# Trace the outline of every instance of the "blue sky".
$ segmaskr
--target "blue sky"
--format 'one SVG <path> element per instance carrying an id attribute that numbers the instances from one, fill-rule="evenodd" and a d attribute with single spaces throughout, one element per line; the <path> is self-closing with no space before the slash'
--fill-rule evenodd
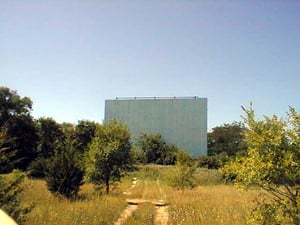
<path id="1" fill-rule="evenodd" d="M 0 85 L 16 90 L 22 96 L 29 96 L 34 104 L 33 117 L 38 118 L 44 116 L 53 118 L 60 122 L 76 122 L 82 118 L 101 122 L 104 117 L 104 100 L 125 96 L 196 96 L 208 98 L 208 128 L 241 120 L 242 111 L 240 106 L 248 106 L 252 100 L 258 116 L 275 114 L 284 117 L 290 105 L 300 110 L 300 2 L 269 0 L 262 1 L 186 0 L 162 0 L 144 1 L 140 0 L 84 1 L 76 0 L 46 1 L 28 0 L 24 1 L 10 0 L 0 0 Z"/>

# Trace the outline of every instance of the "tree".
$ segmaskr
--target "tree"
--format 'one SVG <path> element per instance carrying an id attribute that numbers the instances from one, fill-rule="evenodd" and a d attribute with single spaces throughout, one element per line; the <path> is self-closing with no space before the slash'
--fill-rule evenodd
<path id="1" fill-rule="evenodd" d="M 27 169 L 29 176 L 36 178 L 44 178 L 45 176 L 47 163 L 46 162 L 48 158 L 53 157 L 55 153 L 55 149 L 62 143 L 63 143 L 65 139 L 65 135 L 60 124 L 57 123 L 54 119 L 50 118 L 40 118 L 34 122 L 35 124 L 38 137 L 37 146 L 36 156 L 35 160 L 31 162 Z"/>
<path id="2" fill-rule="evenodd" d="M 86 120 L 82 120 L 80 121 L 79 121 L 75 128 L 73 135 L 73 137 L 75 141 L 76 148 L 80 153 L 84 153 L 87 149 L 88 145 L 91 141 L 94 136 L 96 128 L 96 123 L 91 121 Z"/>
<path id="3" fill-rule="evenodd" d="M 97 185 L 105 185 L 107 194 L 109 193 L 110 185 L 115 182 L 120 180 L 120 179 L 126 172 L 131 170 L 134 168 L 134 164 L 132 155 L 131 151 L 130 134 L 128 128 L 123 124 L 117 121 L 113 121 L 109 122 L 106 122 L 102 125 L 97 125 L 95 135 L 90 144 L 89 150 L 86 154 L 86 172 L 88 180 Z"/>
<path id="4" fill-rule="evenodd" d="M 38 157 L 43 158 L 48 158 L 54 155 L 54 152 L 58 144 L 64 141 L 65 137 L 61 126 L 54 119 L 50 118 L 40 118 L 36 121 L 37 127 L 38 136 L 39 138 L 37 148 Z"/>
<path id="5" fill-rule="evenodd" d="M 175 164 L 176 158 L 176 154 L 178 150 L 178 147 L 174 145 L 170 144 L 166 144 L 166 143 L 161 134 L 151 133 L 141 133 L 139 137 L 138 136 L 137 144 L 141 149 L 144 152 L 146 160 L 146 163 L 154 163 L 158 164 L 165 165 Z"/>
<path id="6" fill-rule="evenodd" d="M 51 193 L 59 194 L 67 198 L 71 199 L 76 197 L 80 187 L 83 181 L 83 171 L 80 166 L 78 156 L 78 152 L 74 149 L 72 144 L 70 140 L 66 140 L 65 142 L 58 147 L 56 149 L 54 156 L 47 160 L 46 173 L 46 181 L 48 189 Z"/>
<path id="7" fill-rule="evenodd" d="M 10 151 L 14 153 L 13 163 L 8 163 L 2 172 L 9 172 L 14 168 L 25 169 L 28 165 L 36 156 L 36 145 L 37 137 L 35 128 L 33 120 L 30 114 L 32 108 L 32 104 L 31 99 L 27 97 L 21 98 L 17 93 L 17 92 L 5 87 L 0 87 L 0 129 L 5 130 L 7 139 L 6 146 L 8 149 L 6 153 L 9 154 Z"/>
<path id="8" fill-rule="evenodd" d="M 2 129 L 0 129 L 0 171 L 4 172 L 5 171 L 12 170 L 12 169 L 16 162 L 14 162 L 15 153 L 16 153 L 15 151 L 11 151 L 7 144 L 9 141 L 6 136 L 6 130 Z"/>
<path id="9" fill-rule="evenodd" d="M 30 116 L 30 113 L 32 109 L 32 103 L 31 99 L 27 97 L 21 98 L 17 93 L 17 92 L 6 87 L 0 87 L 0 127 L 2 127 L 4 123 L 6 123 L 11 117 L 23 115 L 24 116 Z"/>
<path id="10" fill-rule="evenodd" d="M 229 159 L 228 155 L 224 152 L 217 155 L 205 156 L 200 156 L 197 161 L 198 161 L 199 165 L 199 167 L 204 167 L 208 169 L 218 169 L 223 166 L 227 163 Z"/>
<path id="11" fill-rule="evenodd" d="M 161 134 L 149 133 L 141 133 L 138 139 L 137 144 L 141 149 L 144 153 L 146 157 L 146 163 L 156 163 L 157 159 L 159 158 L 159 154 L 160 150 L 165 143 L 165 142 L 162 137 Z"/>
<path id="12" fill-rule="evenodd" d="M 175 164 L 177 159 L 177 155 L 178 151 L 180 151 L 177 145 L 171 144 L 164 144 L 159 150 L 159 157 L 156 161 L 157 164 L 164 165 L 173 165 Z"/>
<path id="13" fill-rule="evenodd" d="M 222 153 L 226 153 L 229 156 L 234 156 L 237 152 L 242 151 L 246 151 L 246 147 L 244 142 L 243 139 L 244 139 L 243 134 L 245 127 L 240 123 L 235 122 L 231 124 L 223 124 L 223 125 L 212 128 L 212 131 L 208 133 L 208 152 L 210 155 L 214 155 Z"/>
<path id="14" fill-rule="evenodd" d="M 248 148 L 246 156 L 238 158 L 223 168 L 224 173 L 230 177 L 235 177 L 235 184 L 239 187 L 248 189 L 257 187 L 263 190 L 262 194 L 263 198 L 259 201 L 256 209 L 253 213 L 252 219 L 261 224 L 291 224 L 300 225 L 300 117 L 296 110 L 291 107 L 287 119 L 280 119 L 275 116 L 269 117 L 265 116 L 263 120 L 256 120 L 254 112 L 251 105 L 250 109 L 243 108 L 246 114 L 244 119 L 247 129 L 245 132 L 245 136 Z"/>
<path id="15" fill-rule="evenodd" d="M 15 152 L 15 156 L 13 157 L 13 161 L 15 162 L 12 166 L 13 169 L 18 169 L 25 170 L 30 163 L 37 157 L 36 146 L 37 148 L 37 141 L 38 137 L 36 133 L 35 125 L 33 119 L 29 116 L 22 115 L 16 116 L 10 118 L 7 122 L 2 129 L 6 129 L 7 133 L 7 140 L 8 138 L 7 146 L 11 151 Z M 10 170 L 6 171 L 7 172 Z"/>
<path id="16" fill-rule="evenodd" d="M 73 137 L 75 129 L 75 124 L 67 122 L 64 122 L 60 124 L 60 128 L 62 129 L 62 133 L 63 132 L 65 137 L 68 138 L 72 138 L 73 140 Z M 71 141 L 74 142 L 74 141 L 75 140 Z"/>

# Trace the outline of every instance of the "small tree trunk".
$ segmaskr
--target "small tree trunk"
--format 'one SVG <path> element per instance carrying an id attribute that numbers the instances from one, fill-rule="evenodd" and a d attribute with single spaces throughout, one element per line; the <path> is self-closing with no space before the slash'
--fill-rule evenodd
<path id="1" fill-rule="evenodd" d="M 109 189 L 110 187 L 109 183 L 109 179 L 107 179 L 106 182 L 106 194 L 109 194 Z"/>

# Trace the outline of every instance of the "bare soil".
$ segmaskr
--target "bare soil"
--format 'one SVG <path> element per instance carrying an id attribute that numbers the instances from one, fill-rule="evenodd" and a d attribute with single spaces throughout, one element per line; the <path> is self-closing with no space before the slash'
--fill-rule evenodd
<path id="1" fill-rule="evenodd" d="M 142 204 L 146 202 L 150 202 L 154 205 L 156 210 L 155 213 L 155 225 L 167 225 L 168 221 L 168 207 L 167 203 L 163 200 L 161 200 L 153 201 L 141 198 L 142 199 L 127 199 L 128 205 L 122 213 L 119 218 L 114 224 L 115 225 L 121 225 L 125 222 L 127 218 L 129 218 L 132 214 L 138 207 L 139 204 Z M 123 194 L 130 194 L 131 190 L 134 189 L 138 181 L 136 178 L 134 178 L 131 187 Z M 143 196 L 145 196 L 145 193 L 147 193 L 148 185 L 145 185 L 145 188 Z"/>

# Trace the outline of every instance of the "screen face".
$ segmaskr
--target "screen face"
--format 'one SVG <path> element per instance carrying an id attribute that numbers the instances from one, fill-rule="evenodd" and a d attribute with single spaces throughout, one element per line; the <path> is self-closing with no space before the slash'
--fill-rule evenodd
<path id="1" fill-rule="evenodd" d="M 191 98 L 185 99 L 169 98 L 167 99 L 146 99 L 106 100 L 105 105 L 105 121 L 118 120 L 126 124 L 131 132 L 133 138 L 137 137 L 140 133 L 157 133 L 161 134 L 165 141 L 170 144 L 175 144 L 189 152 L 194 157 L 202 155 L 207 155 L 207 98 Z"/>

